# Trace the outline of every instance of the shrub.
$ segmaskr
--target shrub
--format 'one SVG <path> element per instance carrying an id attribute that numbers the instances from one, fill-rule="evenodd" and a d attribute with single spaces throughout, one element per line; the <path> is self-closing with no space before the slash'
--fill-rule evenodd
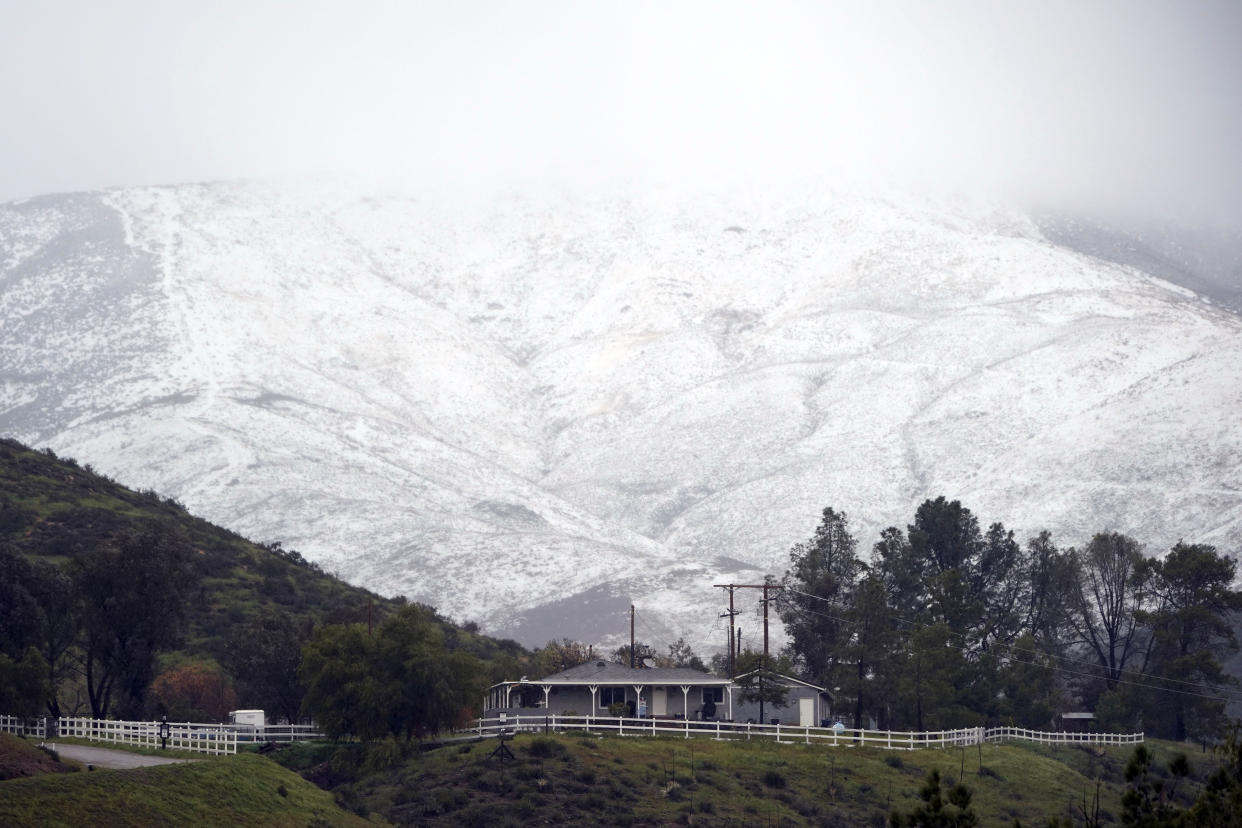
<path id="1" fill-rule="evenodd" d="M 761 780 L 766 786 L 776 789 L 782 789 L 786 787 L 787 781 L 784 775 L 778 771 L 774 770 L 768 770 L 762 775 Z"/>
<path id="2" fill-rule="evenodd" d="M 884 763 L 890 767 L 896 769 L 901 769 L 904 767 L 904 763 L 900 756 L 891 755 L 884 758 Z"/>
<path id="3" fill-rule="evenodd" d="M 568 754 L 565 746 L 554 739 L 547 737 L 536 737 L 527 748 L 527 751 L 530 756 L 537 758 L 549 758 L 562 757 Z"/>

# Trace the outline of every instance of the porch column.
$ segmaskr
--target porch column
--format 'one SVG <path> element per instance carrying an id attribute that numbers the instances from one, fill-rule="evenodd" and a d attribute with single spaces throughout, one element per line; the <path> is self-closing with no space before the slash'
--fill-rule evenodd
<path id="1" fill-rule="evenodd" d="M 548 710 L 549 704 L 548 700 L 551 687 L 551 685 L 547 684 L 541 685 L 544 695 L 544 703 L 545 715 Z"/>
<path id="2" fill-rule="evenodd" d="M 641 717 L 642 703 L 642 690 L 645 685 L 637 684 L 632 686 L 636 690 L 635 713 L 636 717 Z"/>
<path id="3" fill-rule="evenodd" d="M 598 685 L 588 685 L 588 688 L 591 694 L 591 716 L 595 717 L 597 708 L 596 701 Z"/>
<path id="4" fill-rule="evenodd" d="M 506 684 L 504 690 L 505 708 L 507 709 L 511 707 L 511 696 L 512 684 Z"/>
<path id="5" fill-rule="evenodd" d="M 731 684 L 726 687 L 728 698 L 728 718 L 730 721 L 734 721 L 733 708 L 733 685 Z"/>
<path id="6" fill-rule="evenodd" d="M 689 717 L 688 708 L 688 692 L 690 688 L 688 685 L 681 685 L 680 688 L 683 693 L 683 719 L 688 721 Z"/>

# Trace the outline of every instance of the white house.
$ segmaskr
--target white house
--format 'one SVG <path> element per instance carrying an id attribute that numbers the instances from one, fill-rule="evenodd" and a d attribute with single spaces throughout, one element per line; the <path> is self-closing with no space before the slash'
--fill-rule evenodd
<path id="1" fill-rule="evenodd" d="M 741 687 L 733 680 L 688 668 L 635 668 L 603 661 L 592 661 L 540 679 L 501 682 L 489 688 L 484 707 L 488 717 L 503 713 L 527 715 L 545 712 L 561 715 L 608 716 L 613 705 L 620 705 L 624 716 L 700 720 L 759 721 L 759 704 L 743 702 Z M 819 726 L 831 716 L 831 695 L 826 689 L 789 676 L 774 673 L 771 678 L 787 687 L 786 703 L 781 706 L 765 705 L 764 718 L 803 726 Z"/>
<path id="2" fill-rule="evenodd" d="M 635 668 L 603 661 L 592 661 L 540 679 L 501 682 L 491 687 L 485 700 L 486 716 L 501 712 L 527 714 L 539 711 L 573 715 L 607 716 L 611 705 L 622 704 L 625 716 L 640 716 L 703 719 L 733 719 L 733 695 L 736 688 L 730 680 L 689 668 Z"/>

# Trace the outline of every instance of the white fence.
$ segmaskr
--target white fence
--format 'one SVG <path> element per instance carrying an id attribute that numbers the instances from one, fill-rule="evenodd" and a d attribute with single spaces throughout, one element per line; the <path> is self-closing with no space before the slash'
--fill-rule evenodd
<path id="1" fill-rule="evenodd" d="M 154 748 L 162 746 L 173 749 L 212 754 L 236 754 L 238 741 L 237 734 L 232 728 L 224 725 L 193 723 L 167 723 L 168 734 L 166 744 L 161 739 L 160 731 L 163 723 L 101 720 L 89 718 L 73 718 L 61 717 L 57 722 L 57 737 L 128 744 Z"/>
<path id="2" fill-rule="evenodd" d="M 160 722 L 113 721 L 79 717 L 62 717 L 54 720 L 50 717 L 26 718 L 0 715 L 0 731 L 45 739 L 60 737 L 155 747 L 161 747 Z M 303 741 L 321 738 L 322 734 L 314 725 L 273 725 L 262 727 L 200 723 L 176 723 L 168 722 L 167 748 L 213 754 L 236 754 L 238 743 Z M 48 733 L 48 723 L 52 723 L 52 734 Z"/>
<path id="3" fill-rule="evenodd" d="M 4 715 L 0 715 L 0 732 L 44 738 L 44 718 L 26 718 Z"/>
<path id="4" fill-rule="evenodd" d="M 629 736 L 658 735 L 709 737 L 720 740 L 742 740 L 769 739 L 784 743 L 823 744 L 833 746 L 864 746 L 907 750 L 955 747 L 1010 740 L 1030 741 L 1048 744 L 1087 744 L 1118 745 L 1137 744 L 1144 741 L 1143 733 L 1131 734 L 1046 732 L 1009 727 L 987 728 L 982 727 L 930 732 L 903 732 L 795 726 L 791 725 L 696 721 L 672 719 L 566 716 L 509 716 L 480 720 L 469 731 L 481 736 L 495 736 L 499 733 L 580 730 Z"/>
<path id="5" fill-rule="evenodd" d="M 323 734 L 316 725 L 269 725 L 262 727 L 239 725 L 224 725 L 236 732 L 238 742 L 291 742 L 315 740 L 323 738 Z"/>

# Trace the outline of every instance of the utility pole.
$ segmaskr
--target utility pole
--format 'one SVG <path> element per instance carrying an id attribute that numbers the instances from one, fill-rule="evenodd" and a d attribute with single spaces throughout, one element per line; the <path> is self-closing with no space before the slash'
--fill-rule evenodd
<path id="1" fill-rule="evenodd" d="M 635 669 L 635 612 L 634 605 L 630 605 L 630 650 L 629 654 L 630 668 Z"/>
<path id="2" fill-rule="evenodd" d="M 764 711 L 763 688 L 764 673 L 767 669 L 769 644 L 768 627 L 768 609 L 769 603 L 768 590 L 780 590 L 784 587 L 766 580 L 763 584 L 740 584 L 712 585 L 716 588 L 728 589 L 730 593 L 730 612 L 732 629 L 733 601 L 733 589 L 748 588 L 763 589 L 762 603 L 764 616 L 764 644 L 763 659 L 759 674 L 760 692 L 760 711 L 761 725 Z M 740 655 L 740 641 L 739 639 L 738 655 Z"/>
<path id="3" fill-rule="evenodd" d="M 718 588 L 724 588 L 729 590 L 729 609 L 727 613 L 730 620 L 730 631 L 728 637 L 728 643 L 729 647 L 728 656 L 728 674 L 729 678 L 733 678 L 736 672 L 736 663 L 734 645 L 734 617 L 739 613 L 734 607 L 734 585 L 714 585 Z M 720 617 L 724 617 L 723 613 Z"/>

